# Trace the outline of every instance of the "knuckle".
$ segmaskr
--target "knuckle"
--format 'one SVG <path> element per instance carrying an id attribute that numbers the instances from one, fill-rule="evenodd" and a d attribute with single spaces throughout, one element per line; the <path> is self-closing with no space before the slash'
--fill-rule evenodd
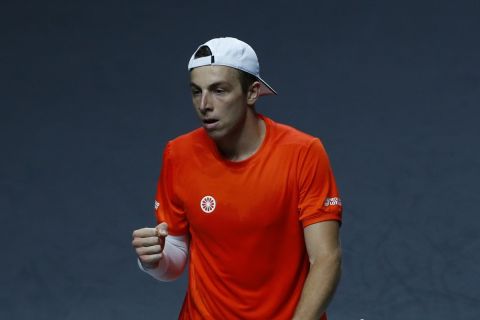
<path id="1" fill-rule="evenodd" d="M 145 252 L 151 255 L 157 254 L 161 252 L 162 251 L 160 246 L 158 245 L 153 245 L 155 246 L 151 246 L 146 250 L 145 251 Z"/>
<path id="2" fill-rule="evenodd" d="M 143 258 L 142 262 L 148 263 L 152 263 L 158 261 L 159 257 L 156 255 L 144 255 Z"/>
<path id="3" fill-rule="evenodd" d="M 137 238 L 132 241 L 132 245 L 135 247 L 141 247 L 142 245 L 142 240 L 138 238 Z"/>

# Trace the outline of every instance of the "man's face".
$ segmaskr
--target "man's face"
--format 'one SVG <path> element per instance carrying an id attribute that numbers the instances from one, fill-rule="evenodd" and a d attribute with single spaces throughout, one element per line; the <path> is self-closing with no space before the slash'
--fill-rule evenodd
<path id="1" fill-rule="evenodd" d="M 231 137 L 241 129 L 245 119 L 248 106 L 247 96 L 242 90 L 237 70 L 226 66 L 202 66 L 192 70 L 190 74 L 192 96 L 193 104 L 204 129 L 211 138 L 218 141 Z"/>

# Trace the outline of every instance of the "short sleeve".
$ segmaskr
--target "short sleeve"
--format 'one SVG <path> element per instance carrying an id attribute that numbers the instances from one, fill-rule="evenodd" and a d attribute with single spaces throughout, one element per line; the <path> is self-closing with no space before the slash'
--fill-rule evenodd
<path id="1" fill-rule="evenodd" d="M 159 179 L 158 180 L 155 201 L 155 208 L 157 223 L 166 222 L 168 225 L 169 234 L 176 235 L 183 235 L 188 233 L 188 223 L 182 203 L 175 193 L 175 183 L 174 179 L 175 175 L 175 171 L 174 162 L 172 158 L 171 144 L 169 142 L 164 150 L 162 166 Z"/>
<path id="2" fill-rule="evenodd" d="M 342 214 L 342 205 L 334 177 L 327 154 L 320 140 L 315 138 L 302 153 L 300 158 L 298 174 L 299 194 L 299 203 L 298 207 L 299 215 L 299 219 L 304 227 L 321 221 L 334 220 L 341 222 Z"/>

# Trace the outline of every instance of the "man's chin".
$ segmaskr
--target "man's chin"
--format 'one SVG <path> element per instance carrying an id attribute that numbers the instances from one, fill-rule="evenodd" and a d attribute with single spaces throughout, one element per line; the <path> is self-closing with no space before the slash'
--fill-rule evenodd
<path id="1" fill-rule="evenodd" d="M 213 130 L 205 128 L 203 128 L 207 134 L 212 140 L 217 141 L 222 140 L 220 139 L 224 136 L 223 135 L 221 131 L 222 130 L 216 130 L 218 129 Z"/>

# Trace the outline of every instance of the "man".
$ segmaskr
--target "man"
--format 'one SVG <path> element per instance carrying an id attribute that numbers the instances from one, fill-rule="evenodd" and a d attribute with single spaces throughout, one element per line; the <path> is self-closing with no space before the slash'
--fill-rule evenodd
<path id="1" fill-rule="evenodd" d="M 140 268 L 159 280 L 168 281 L 177 278 L 182 272 L 189 256 L 189 285 L 179 319 L 326 319 L 325 311 L 340 277 L 341 253 L 338 234 L 342 208 L 326 152 L 318 139 L 287 126 L 277 123 L 255 111 L 255 104 L 260 95 L 277 94 L 260 76 L 257 56 L 249 45 L 235 38 L 217 38 L 209 41 L 199 47 L 191 57 L 189 66 L 193 105 L 203 127 L 170 141 L 165 148 L 155 204 L 158 226 L 134 230 L 132 243 L 138 256 Z"/>

